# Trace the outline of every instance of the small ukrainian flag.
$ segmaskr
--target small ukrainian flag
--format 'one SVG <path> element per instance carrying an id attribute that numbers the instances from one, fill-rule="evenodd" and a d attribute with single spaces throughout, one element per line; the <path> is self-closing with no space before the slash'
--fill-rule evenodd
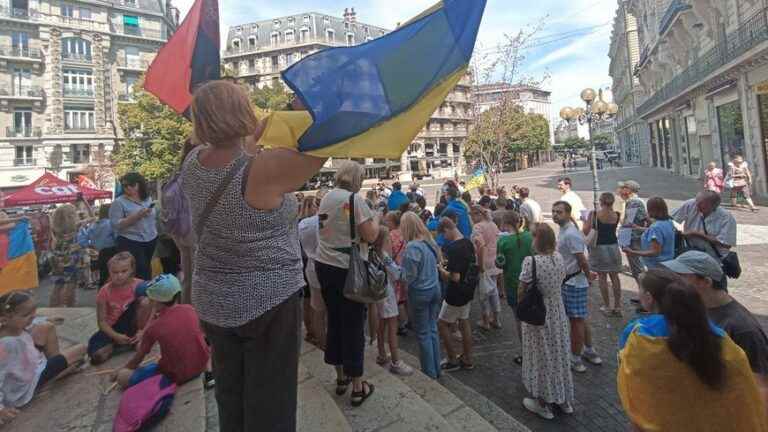
<path id="1" fill-rule="evenodd" d="M 485 171 L 483 168 L 479 168 L 469 180 L 466 184 L 465 190 L 469 191 L 478 188 L 482 186 L 486 183 Z"/>

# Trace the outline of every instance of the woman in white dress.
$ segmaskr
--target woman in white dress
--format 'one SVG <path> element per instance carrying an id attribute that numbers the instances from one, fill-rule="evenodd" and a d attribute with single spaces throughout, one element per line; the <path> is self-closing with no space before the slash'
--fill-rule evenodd
<path id="1" fill-rule="evenodd" d="M 520 280 L 520 291 L 526 289 L 533 283 L 533 259 L 536 266 L 536 285 L 541 293 L 546 307 L 546 320 L 544 326 L 535 326 L 523 323 L 522 328 L 523 361 L 522 370 L 522 380 L 530 396 L 523 399 L 523 404 L 525 408 L 545 419 L 553 419 L 554 415 L 551 406 L 556 403 L 564 414 L 573 414 L 574 389 L 570 363 L 570 345 L 569 326 L 561 295 L 561 284 L 566 275 L 562 256 L 556 250 L 556 238 L 553 230 L 546 224 L 538 224 L 535 232 L 533 245 L 536 256 L 524 258 Z"/>

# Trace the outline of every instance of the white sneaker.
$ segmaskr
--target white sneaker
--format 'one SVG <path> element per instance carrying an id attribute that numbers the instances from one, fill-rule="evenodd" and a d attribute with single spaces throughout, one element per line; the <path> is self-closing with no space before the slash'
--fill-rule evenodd
<path id="1" fill-rule="evenodd" d="M 569 415 L 574 413 L 574 409 L 570 403 L 567 402 L 562 404 L 558 404 L 558 406 L 563 413 Z"/>
<path id="2" fill-rule="evenodd" d="M 603 361 L 599 355 L 592 349 L 589 350 L 585 349 L 582 353 L 582 358 L 590 363 L 591 363 L 595 365 L 600 365 L 604 362 Z"/>
<path id="3" fill-rule="evenodd" d="M 412 367 L 409 366 L 401 360 L 391 363 L 390 368 L 390 372 L 397 375 L 407 376 L 413 374 L 414 371 Z"/>
<path id="4" fill-rule="evenodd" d="M 572 359 L 571 362 L 571 367 L 573 371 L 579 373 L 583 373 L 587 371 L 586 367 L 581 359 Z"/>
<path id="5" fill-rule="evenodd" d="M 554 419 L 554 415 L 551 410 L 548 406 L 541 406 L 537 400 L 530 398 L 523 398 L 523 406 L 528 410 L 536 414 L 542 418 L 549 420 Z"/>

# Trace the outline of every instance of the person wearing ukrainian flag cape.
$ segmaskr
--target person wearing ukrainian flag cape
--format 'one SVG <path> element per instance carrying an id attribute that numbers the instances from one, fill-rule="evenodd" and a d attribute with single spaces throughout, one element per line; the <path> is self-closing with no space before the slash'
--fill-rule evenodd
<path id="1" fill-rule="evenodd" d="M 635 431 L 755 432 L 768 430 L 768 421 L 763 401 L 746 355 L 723 331 L 707 319 L 706 310 L 697 292 L 676 274 L 666 269 L 651 269 L 640 278 L 640 301 L 651 314 L 627 325 L 620 339 L 619 364 L 617 382 L 620 399 Z"/>

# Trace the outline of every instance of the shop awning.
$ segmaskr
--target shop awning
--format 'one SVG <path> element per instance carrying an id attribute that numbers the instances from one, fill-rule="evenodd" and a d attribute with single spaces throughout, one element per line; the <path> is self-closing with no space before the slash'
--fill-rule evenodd
<path id="1" fill-rule="evenodd" d="M 31 184 L 12 194 L 6 196 L 4 202 L 4 207 L 15 207 L 19 206 L 52 204 L 73 202 L 76 201 L 78 194 L 82 193 L 83 197 L 88 201 L 92 201 L 98 199 L 112 199 L 112 191 L 107 191 L 95 189 L 83 186 L 79 186 L 61 179 L 50 173 L 46 173 Z"/>

